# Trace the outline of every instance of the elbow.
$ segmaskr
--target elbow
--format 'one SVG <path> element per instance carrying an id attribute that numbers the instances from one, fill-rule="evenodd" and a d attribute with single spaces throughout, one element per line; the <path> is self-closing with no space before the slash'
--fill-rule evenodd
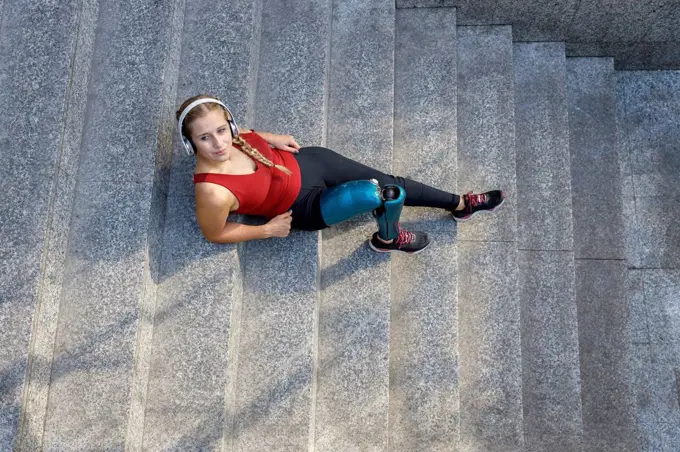
<path id="1" fill-rule="evenodd" d="M 218 235 L 209 235 L 203 234 L 205 239 L 210 242 L 212 243 L 219 244 L 233 244 L 241 242 L 239 240 L 235 240 L 225 237 Z"/>

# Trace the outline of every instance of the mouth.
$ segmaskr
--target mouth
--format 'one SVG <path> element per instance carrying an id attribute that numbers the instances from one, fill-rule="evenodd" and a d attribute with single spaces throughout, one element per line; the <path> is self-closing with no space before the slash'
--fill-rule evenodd
<path id="1" fill-rule="evenodd" d="M 227 150 L 225 149 L 221 150 L 218 152 L 214 154 L 216 155 L 223 155 L 225 154 Z"/>

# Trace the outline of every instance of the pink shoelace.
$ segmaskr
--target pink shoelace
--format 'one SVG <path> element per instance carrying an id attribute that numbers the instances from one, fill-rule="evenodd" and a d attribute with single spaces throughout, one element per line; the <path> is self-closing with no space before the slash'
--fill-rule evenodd
<path id="1" fill-rule="evenodd" d="M 396 241 L 398 248 L 402 248 L 402 245 L 410 243 L 414 241 L 415 239 L 415 234 L 400 228 L 400 225 L 398 225 L 399 229 L 400 229 L 399 234 L 396 240 Z"/>
<path id="2" fill-rule="evenodd" d="M 475 194 L 471 191 L 467 193 L 468 201 L 471 207 L 474 207 L 478 205 L 483 204 L 487 202 L 487 195 L 482 193 L 483 194 Z"/>

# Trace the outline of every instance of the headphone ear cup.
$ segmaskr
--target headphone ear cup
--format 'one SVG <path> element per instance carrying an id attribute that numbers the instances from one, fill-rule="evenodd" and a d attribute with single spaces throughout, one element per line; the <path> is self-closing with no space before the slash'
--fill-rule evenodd
<path id="1" fill-rule="evenodd" d="M 192 142 L 186 137 L 182 135 L 182 141 L 186 152 L 190 155 L 192 154 L 192 151 L 195 152 L 195 149 Z"/>

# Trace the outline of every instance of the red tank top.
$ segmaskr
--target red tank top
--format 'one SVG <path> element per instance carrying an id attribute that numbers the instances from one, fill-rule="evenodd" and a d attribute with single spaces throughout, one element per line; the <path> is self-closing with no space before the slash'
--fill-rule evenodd
<path id="1" fill-rule="evenodd" d="M 290 208 L 300 192 L 301 184 L 301 176 L 299 166 L 293 155 L 289 152 L 272 149 L 266 141 L 256 133 L 248 132 L 240 135 L 251 147 L 256 149 L 265 157 L 275 164 L 285 166 L 292 172 L 290 176 L 275 168 L 270 168 L 255 160 L 256 170 L 253 174 L 238 175 L 207 173 L 194 174 L 194 184 L 200 182 L 209 182 L 223 186 L 230 190 L 238 200 L 239 206 L 236 213 L 264 216 L 270 218 L 285 212 Z M 239 145 L 233 145 L 240 149 Z"/>

